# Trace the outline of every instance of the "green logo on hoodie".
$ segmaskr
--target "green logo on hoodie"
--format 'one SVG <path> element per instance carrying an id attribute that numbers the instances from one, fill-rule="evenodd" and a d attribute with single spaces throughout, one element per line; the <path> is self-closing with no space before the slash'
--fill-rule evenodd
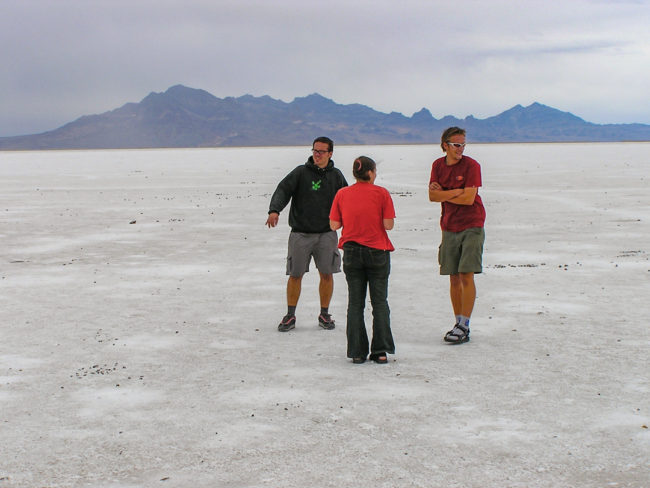
<path id="1" fill-rule="evenodd" d="M 321 185 L 322 180 L 318 180 L 317 182 L 312 181 L 312 190 L 315 191 L 319 190 Z"/>

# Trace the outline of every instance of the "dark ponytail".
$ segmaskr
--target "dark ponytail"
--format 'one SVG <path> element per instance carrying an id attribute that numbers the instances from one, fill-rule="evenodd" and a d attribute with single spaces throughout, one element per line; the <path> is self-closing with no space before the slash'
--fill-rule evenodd
<path id="1" fill-rule="evenodd" d="M 371 158 L 364 156 L 360 156 L 354 160 L 353 167 L 353 176 L 358 180 L 366 181 L 370 181 L 370 176 L 367 172 L 376 170 L 376 163 Z"/>

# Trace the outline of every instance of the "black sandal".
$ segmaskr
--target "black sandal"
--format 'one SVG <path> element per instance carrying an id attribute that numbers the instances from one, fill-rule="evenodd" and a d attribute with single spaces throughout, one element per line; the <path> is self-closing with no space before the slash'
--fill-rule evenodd
<path id="1" fill-rule="evenodd" d="M 460 344 L 465 342 L 469 342 L 470 338 L 469 339 L 470 330 L 467 326 L 459 324 L 455 324 L 454 328 L 446 333 L 444 337 L 444 341 L 455 344 Z"/>
<path id="2" fill-rule="evenodd" d="M 377 353 L 379 354 L 371 355 L 370 359 L 376 363 L 380 364 L 384 364 L 388 363 L 387 354 L 385 353 Z"/>

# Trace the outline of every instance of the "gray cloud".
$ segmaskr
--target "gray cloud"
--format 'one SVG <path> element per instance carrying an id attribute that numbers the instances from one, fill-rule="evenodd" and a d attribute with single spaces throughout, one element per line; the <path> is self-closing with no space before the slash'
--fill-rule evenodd
<path id="1" fill-rule="evenodd" d="M 103 112 L 178 83 L 207 90 L 216 96 L 267 95 L 287 101 L 316 91 L 340 103 L 359 102 L 385 112 L 396 111 L 409 115 L 425 106 L 437 117 L 446 115 L 488 117 L 519 103 L 526 105 L 536 100 L 598 123 L 650 122 L 650 101 L 646 94 L 650 68 L 649 2 L 615 2 L 576 0 L 561 5 L 539 0 L 438 2 L 403 0 L 305 2 L 301 0 L 256 1 L 192 0 L 184 1 L 154 0 L 5 0 L 0 3 L 0 43 L 11 48 L 0 51 L 3 69 L 0 78 L 0 136 L 49 130 L 85 114 Z"/>

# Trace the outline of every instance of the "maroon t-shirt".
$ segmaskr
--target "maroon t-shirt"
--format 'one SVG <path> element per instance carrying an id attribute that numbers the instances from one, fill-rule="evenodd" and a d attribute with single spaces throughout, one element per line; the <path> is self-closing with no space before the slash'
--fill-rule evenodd
<path id="1" fill-rule="evenodd" d="M 478 187 L 482 186 L 480 165 L 477 161 L 464 155 L 457 164 L 447 166 L 445 157 L 437 159 L 432 165 L 430 183 L 437 182 L 445 190 L 469 187 Z M 473 205 L 460 205 L 449 202 L 442 202 L 442 210 L 440 223 L 442 231 L 459 232 L 471 228 L 484 226 L 486 214 L 481 199 L 477 192 Z"/>

